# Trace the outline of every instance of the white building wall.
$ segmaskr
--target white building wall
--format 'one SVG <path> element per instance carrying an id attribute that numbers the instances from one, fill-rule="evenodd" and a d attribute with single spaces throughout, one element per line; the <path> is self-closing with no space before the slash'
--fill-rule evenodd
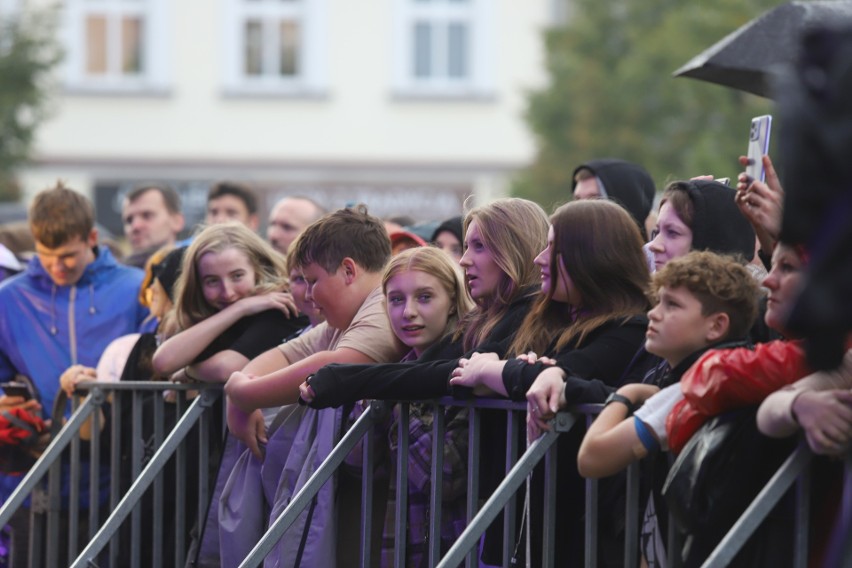
<path id="1" fill-rule="evenodd" d="M 541 34 L 553 12 L 549 0 L 493 0 L 487 4 L 492 26 L 491 90 L 472 98 L 414 97 L 399 93 L 393 84 L 395 0 L 320 0 L 318 11 L 323 19 L 324 52 L 319 52 L 325 87 L 303 95 L 246 95 L 225 87 L 225 58 L 226 0 L 166 0 L 163 5 L 169 23 L 159 48 L 165 51 L 165 86 L 136 93 L 93 92 L 78 88 L 64 89 L 55 100 L 55 115 L 38 134 L 36 164 L 21 177 L 28 196 L 58 176 L 88 192 L 98 180 L 182 179 L 191 180 L 239 179 L 285 188 L 294 183 L 427 184 L 435 182 L 465 187 L 489 197 L 504 193 L 511 172 L 527 163 L 533 155 L 533 141 L 522 118 L 526 91 L 542 84 L 544 76 Z"/>

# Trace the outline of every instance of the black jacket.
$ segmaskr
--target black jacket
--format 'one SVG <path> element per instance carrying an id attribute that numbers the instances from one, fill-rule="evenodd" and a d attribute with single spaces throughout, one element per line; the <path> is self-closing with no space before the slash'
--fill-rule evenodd
<path id="1" fill-rule="evenodd" d="M 631 382 L 640 382 L 645 367 L 635 365 L 634 356 L 644 341 L 648 321 L 645 315 L 631 317 L 626 321 L 611 321 L 590 332 L 580 346 L 565 348 L 551 355 L 557 361 L 556 365 L 566 372 L 566 398 L 570 404 L 603 402 L 614 387 Z M 524 400 L 526 393 L 538 375 L 546 367 L 540 363 L 531 365 L 513 358 L 506 363 L 502 377 L 508 396 L 514 400 Z"/>
<path id="2" fill-rule="evenodd" d="M 359 365 L 343 364 L 331 364 L 320 369 L 309 381 L 315 396 L 310 406 L 314 408 L 335 407 L 361 399 L 392 400 L 420 400 L 437 398 L 451 394 L 449 379 L 452 372 L 458 365 L 459 358 L 473 354 L 463 352 L 460 341 L 453 341 L 449 336 L 425 351 L 416 362 Z M 509 305 L 504 315 L 488 336 L 475 350 L 482 352 L 497 352 L 501 357 L 508 343 L 506 339 L 511 337 L 520 326 L 538 292 L 538 288 L 531 288 L 521 293 L 517 299 Z"/>

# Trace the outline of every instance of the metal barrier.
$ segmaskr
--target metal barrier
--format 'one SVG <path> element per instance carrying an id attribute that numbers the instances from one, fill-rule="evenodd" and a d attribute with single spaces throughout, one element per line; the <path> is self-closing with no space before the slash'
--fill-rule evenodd
<path id="1" fill-rule="evenodd" d="M 131 566 L 139 566 L 142 546 L 142 514 L 138 505 L 146 491 L 153 483 L 152 542 L 143 544 L 151 547 L 152 557 L 162 562 L 164 555 L 164 537 L 162 529 L 165 517 L 163 498 L 165 481 L 160 473 L 169 459 L 175 455 L 175 494 L 186 495 L 188 457 L 185 442 L 190 431 L 198 424 L 198 480 L 198 509 L 193 516 L 202 527 L 209 498 L 208 468 L 209 464 L 212 416 L 209 410 L 222 393 L 221 385 L 133 382 L 79 383 L 78 390 L 91 392 L 81 405 L 78 395 L 74 397 L 74 411 L 65 425 L 0 509 L 0 526 L 5 526 L 33 492 L 34 510 L 46 502 L 47 515 L 46 546 L 37 541 L 40 531 L 31 525 L 29 558 L 31 566 L 59 566 L 60 516 L 66 516 L 68 541 L 67 557 L 72 566 L 97 565 L 98 556 L 109 543 L 107 563 L 113 566 L 119 565 L 120 549 L 118 530 L 124 520 L 130 515 L 130 542 L 125 545 L 124 554 L 129 554 Z M 123 496 L 120 485 L 123 426 L 121 412 L 111 412 L 109 455 L 109 515 L 101 526 L 99 517 L 106 516 L 102 499 L 102 453 L 101 412 L 110 399 L 114 408 L 119 408 L 126 396 L 130 398 L 130 473 L 133 483 Z M 81 474 L 84 462 L 81 458 L 80 430 L 91 419 L 91 440 L 89 445 L 88 514 L 84 518 L 80 513 Z M 170 504 L 175 509 L 174 565 L 183 565 L 185 561 L 187 512 L 183 499 Z M 147 393 L 152 404 L 153 447 L 156 451 L 148 463 L 143 465 L 143 397 Z M 63 453 L 69 446 L 67 516 L 61 514 Z M 176 392 L 173 410 L 177 421 L 169 433 L 165 430 L 166 402 L 162 395 L 167 390 Z M 88 520 L 88 542 L 81 554 L 77 546 L 81 520 Z M 49 477 L 46 497 L 39 498 L 39 486 L 46 473 Z M 189 404 L 187 391 L 200 391 L 198 396 Z"/>
<path id="2" fill-rule="evenodd" d="M 500 512 L 504 510 L 502 566 L 509 566 L 516 537 L 516 494 L 534 468 L 544 462 L 544 496 L 541 566 L 554 566 L 553 549 L 558 536 L 555 532 L 556 442 L 559 436 L 573 429 L 583 418 L 589 424 L 602 405 L 583 405 L 558 414 L 552 423 L 553 428 L 521 453 L 516 434 L 525 416 L 526 404 L 494 399 L 444 400 L 430 402 L 436 410 L 432 426 L 430 518 L 428 541 L 429 566 L 477 566 L 480 537 Z M 196 423 L 200 424 L 199 470 L 197 522 L 204 523 L 210 484 L 208 477 L 210 409 L 222 390 L 214 385 L 177 385 L 143 382 L 80 385 L 92 390 L 0 511 L 0 526 L 4 526 L 46 475 L 52 476 L 48 498 L 48 542 L 59 542 L 59 457 L 70 445 L 71 463 L 71 493 L 69 499 L 69 535 L 79 531 L 80 430 L 87 420 L 93 420 L 91 463 L 100 463 L 99 410 L 111 392 L 116 404 L 120 396 L 132 396 L 132 438 L 137 441 L 142 428 L 141 393 L 170 389 L 179 391 L 179 420 L 169 434 L 163 430 L 163 396 L 154 396 L 155 454 L 143 468 L 141 446 L 131 448 L 133 483 L 122 496 L 116 483 L 111 484 L 110 514 L 99 528 L 99 467 L 91 467 L 89 477 L 88 543 L 78 555 L 75 538 L 69 538 L 68 558 L 76 558 L 71 566 L 93 566 L 109 543 L 108 565 L 118 565 L 119 554 L 118 529 L 129 515 L 131 566 L 140 565 L 141 515 L 138 505 L 144 493 L 153 485 L 155 525 L 160 526 L 164 517 L 162 468 L 171 456 L 177 455 L 176 480 L 178 495 L 186 491 L 186 449 L 183 443 Z M 391 411 L 392 404 L 374 401 L 344 436 L 240 565 L 258 566 L 284 533 L 363 439 L 362 490 L 363 505 L 360 544 L 360 566 L 374 565 L 371 546 L 373 472 L 375 467 L 373 437 L 366 434 Z M 798 568 L 808 565 L 809 465 L 813 456 L 803 442 L 790 456 L 707 559 L 705 568 L 726 566 L 793 484 L 797 482 L 797 496 L 794 563 Z M 441 525 L 444 422 L 444 408 L 468 407 L 467 527 L 441 558 Z M 479 495 L 482 410 L 504 411 L 507 425 L 505 476 L 497 489 L 481 505 Z M 635 464 L 629 468 L 626 479 L 624 566 L 637 566 L 639 559 L 639 467 Z M 396 486 L 394 566 L 406 566 L 406 526 L 408 467 L 398 467 L 395 473 Z M 585 566 L 597 566 L 598 540 L 598 480 L 586 480 Z M 188 513 L 177 503 L 174 565 L 184 565 L 187 549 L 183 528 Z M 111 476 L 117 479 L 121 421 L 115 412 L 112 416 Z M 57 566 L 58 547 L 46 546 L 37 551 L 33 565 Z M 397 437 L 400 441 L 408 439 L 410 403 L 400 403 Z M 852 453 L 846 465 L 843 507 L 852 502 Z M 150 545 L 154 559 L 164 558 L 163 533 L 155 531 Z M 667 550 L 679 550 L 679 537 L 670 518 Z M 409 463 L 409 444 L 399 443 L 397 464 Z M 201 394 L 187 407 L 186 390 L 201 388 Z M 669 554 L 669 566 L 677 567 L 677 554 Z"/>
<path id="3" fill-rule="evenodd" d="M 480 472 L 478 459 L 468 459 L 467 505 L 469 525 L 444 558 L 440 559 L 443 455 L 442 444 L 444 433 L 443 411 L 433 413 L 432 442 L 429 545 L 429 565 L 453 566 L 466 559 L 469 566 L 477 566 L 476 545 L 480 537 L 500 511 L 504 509 L 504 566 L 512 553 L 511 544 L 516 533 L 514 495 L 535 466 L 545 458 L 546 484 L 549 491 L 555 492 L 556 476 L 555 443 L 560 433 L 568 431 L 576 421 L 576 414 L 560 413 L 554 421 L 554 429 L 532 443 L 520 459 L 516 433 L 525 416 L 526 404 L 503 400 L 485 399 L 458 400 L 447 398 L 432 403 L 438 409 L 454 406 L 469 407 L 468 456 L 479 456 L 481 409 L 505 410 L 507 423 L 506 476 L 492 497 L 479 510 L 478 485 Z M 387 411 L 385 403 L 374 401 L 336 446 L 333 451 L 270 527 L 240 566 L 245 567 L 258 566 L 297 517 L 307 506 L 359 442 L 364 439 L 364 456 L 362 472 L 362 494 L 363 506 L 360 566 L 371 566 L 371 557 L 369 528 L 372 524 L 371 495 L 374 465 L 371 458 L 372 442 L 367 434 L 377 419 Z M 407 512 L 407 467 L 398 467 L 396 473 L 396 519 L 405 519 Z M 554 531 L 556 514 L 554 505 L 546 499 L 545 514 L 547 520 L 544 547 L 545 566 L 553 566 L 551 550 L 556 535 Z M 405 566 L 406 522 L 398 522 L 396 526 L 395 566 Z M 398 440 L 408 439 L 408 415 L 410 403 L 400 403 L 401 412 L 398 424 Z M 408 463 L 408 445 L 399 443 L 398 464 Z"/>
<path id="4" fill-rule="evenodd" d="M 536 465 L 544 461 L 545 479 L 544 521 L 542 532 L 542 567 L 554 567 L 554 544 L 559 535 L 555 535 L 556 440 L 584 417 L 589 424 L 603 405 L 582 405 L 558 414 L 552 423 L 552 429 L 530 445 L 520 458 L 512 426 L 526 410 L 526 405 L 503 400 L 483 399 L 466 400 L 442 399 L 433 403 L 438 410 L 454 405 L 470 407 L 467 501 L 467 527 L 442 558 L 440 548 L 441 490 L 443 423 L 443 412 L 435 412 L 432 428 L 432 466 L 430 502 L 429 565 L 447 568 L 464 564 L 469 567 L 478 566 L 477 545 L 482 534 L 500 512 L 504 511 L 503 566 L 509 567 L 515 533 L 515 495 Z M 371 489 L 373 485 L 372 445 L 367 434 L 377 419 L 389 410 L 385 403 L 374 401 L 334 449 L 332 453 L 276 520 L 240 566 L 251 567 L 260 565 L 287 529 L 363 438 L 364 450 L 362 492 L 363 506 L 360 567 L 370 566 Z M 714 568 L 728 565 L 758 527 L 793 484 L 797 482 L 797 491 L 794 565 L 798 568 L 808 565 L 809 473 L 812 454 L 803 442 L 784 463 L 705 562 L 704 567 Z M 478 499 L 480 422 L 480 409 L 501 409 L 507 412 L 506 474 L 501 484 L 480 508 Z M 626 480 L 624 567 L 634 567 L 639 565 L 639 464 L 628 467 Z M 394 566 L 406 566 L 406 523 L 399 520 L 406 518 L 407 468 L 401 467 L 396 471 L 396 520 Z M 586 505 L 585 566 L 597 566 L 598 527 L 597 480 L 586 480 Z M 679 554 L 681 537 L 673 520 L 670 516 L 667 540 L 670 568 L 680 566 Z M 400 403 L 399 441 L 408 436 L 408 403 Z M 846 465 L 845 502 L 852 502 L 852 456 Z M 408 445 L 399 443 L 398 463 L 408 463 Z"/>

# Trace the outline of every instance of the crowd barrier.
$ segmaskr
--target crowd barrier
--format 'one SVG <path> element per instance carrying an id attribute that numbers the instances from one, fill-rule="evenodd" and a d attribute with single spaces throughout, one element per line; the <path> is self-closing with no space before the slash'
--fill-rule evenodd
<path id="1" fill-rule="evenodd" d="M 173 507 L 176 529 L 174 565 L 183 565 L 192 558 L 184 529 L 191 513 L 185 510 L 182 502 L 163 504 L 163 468 L 172 455 L 176 458 L 175 481 L 177 495 L 191 489 L 198 490 L 198 507 L 193 516 L 197 526 L 204 526 L 211 486 L 209 441 L 215 402 L 221 394 L 220 386 L 143 383 L 87 384 L 91 396 L 85 399 L 0 511 L 0 526 L 4 525 L 48 474 L 48 488 L 41 504 L 34 496 L 33 508 L 47 504 L 46 543 L 58 543 L 60 455 L 69 450 L 71 486 L 68 534 L 77 534 L 81 469 L 79 430 L 88 419 L 98 420 L 98 410 L 109 398 L 132 397 L 132 440 L 139 441 L 143 421 L 141 395 L 170 389 L 178 392 L 178 421 L 170 433 L 162 430 L 163 396 L 154 396 L 153 423 L 161 426 L 154 436 L 156 451 L 147 463 L 142 463 L 144 447 L 132 447 L 133 484 L 121 495 L 117 484 L 120 435 L 114 434 L 124 426 L 115 412 L 112 416 L 109 513 L 101 524 L 97 490 L 91 490 L 88 511 L 88 543 L 79 551 L 74 538 L 69 538 L 68 558 L 74 558 L 72 566 L 118 565 L 119 547 L 128 546 L 133 566 L 139 566 L 141 546 L 151 547 L 153 558 L 163 560 L 163 533 L 155 531 L 152 542 L 141 542 L 139 502 L 147 490 L 153 490 L 155 528 Z M 525 422 L 526 404 L 502 400 L 486 399 L 459 400 L 447 398 L 431 402 L 437 410 L 452 406 L 469 407 L 467 490 L 467 527 L 451 548 L 441 557 L 440 523 L 430 523 L 428 564 L 441 567 L 479 566 L 477 556 L 481 535 L 503 510 L 503 566 L 509 566 L 515 539 L 519 491 L 536 465 L 544 464 L 544 500 L 541 559 L 543 567 L 554 567 L 556 512 L 554 495 L 559 474 L 556 468 L 557 439 L 565 432 L 592 421 L 602 405 L 582 405 L 556 415 L 551 430 L 523 450 L 513 432 Z M 391 403 L 373 401 L 262 537 L 240 566 L 257 566 L 359 443 L 363 446 L 361 510 L 360 567 L 377 565 L 371 545 L 372 509 L 375 465 L 372 436 L 366 435 L 391 411 Z M 801 442 L 703 565 L 708 568 L 726 566 L 782 497 L 796 484 L 795 567 L 807 566 L 811 451 Z M 479 498 L 481 418 L 483 410 L 502 410 L 508 423 L 505 456 L 505 476 L 496 490 L 482 503 Z M 636 567 L 639 562 L 639 467 L 633 464 L 626 474 L 624 567 Z M 430 519 L 441 519 L 444 423 L 443 412 L 433 412 Z M 586 480 L 585 566 L 597 566 L 598 514 L 598 481 Z M 407 467 L 396 470 L 396 519 L 404 519 L 407 511 Z M 56 547 L 31 543 L 32 566 L 58 566 Z M 852 516 L 852 458 L 846 460 L 842 519 Z M 406 522 L 396 522 L 395 566 L 405 566 Z M 409 403 L 400 403 L 398 440 L 407 440 Z M 90 463 L 100 463 L 99 427 L 94 427 Z M 186 440 L 197 424 L 198 455 L 187 456 Z M 187 487 L 187 459 L 198 459 L 198 479 Z M 130 517 L 130 543 L 120 543 L 119 527 Z M 668 550 L 679 547 L 678 535 L 670 519 Z M 89 468 L 89 488 L 100 486 L 98 466 Z M 399 443 L 397 463 L 408 463 L 408 444 Z M 845 542 L 841 554 L 846 564 L 852 560 L 851 544 Z M 190 403 L 186 394 L 190 389 L 201 391 Z M 670 558 L 669 566 L 678 566 L 674 558 Z"/>

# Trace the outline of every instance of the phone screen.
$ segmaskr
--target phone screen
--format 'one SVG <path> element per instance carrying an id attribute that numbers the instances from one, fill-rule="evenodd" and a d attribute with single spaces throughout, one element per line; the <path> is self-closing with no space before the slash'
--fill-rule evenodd
<path id="1" fill-rule="evenodd" d="M 26 384 L 17 382 L 10 382 L 8 383 L 0 384 L 0 387 L 7 396 L 22 397 L 26 400 L 30 400 L 31 396 L 29 389 Z"/>
<path id="2" fill-rule="evenodd" d="M 763 115 L 752 119 L 750 128 L 748 150 L 747 156 L 750 162 L 746 167 L 746 174 L 752 179 L 761 181 L 765 181 L 765 172 L 762 161 L 762 156 L 768 153 L 772 119 L 771 115 Z"/>

